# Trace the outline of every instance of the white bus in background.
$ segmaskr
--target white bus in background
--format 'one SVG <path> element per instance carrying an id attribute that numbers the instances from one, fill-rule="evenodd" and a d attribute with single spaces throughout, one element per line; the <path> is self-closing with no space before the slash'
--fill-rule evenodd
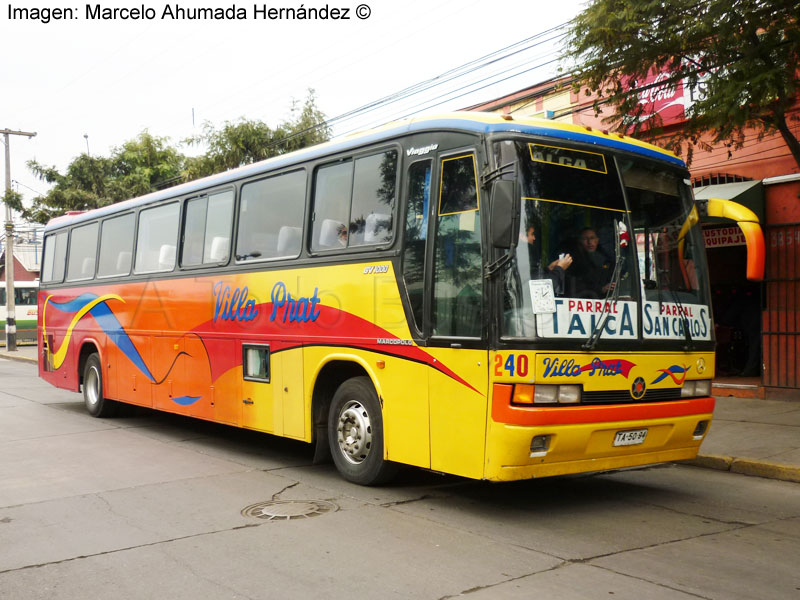
<path id="1" fill-rule="evenodd" d="M 18 341 L 36 341 L 37 321 L 37 296 L 39 288 L 39 280 L 33 281 L 15 281 L 14 285 L 15 297 L 15 310 Z M 3 279 L 0 283 L 0 340 L 5 341 L 5 324 L 7 316 L 6 305 L 6 283 Z"/>

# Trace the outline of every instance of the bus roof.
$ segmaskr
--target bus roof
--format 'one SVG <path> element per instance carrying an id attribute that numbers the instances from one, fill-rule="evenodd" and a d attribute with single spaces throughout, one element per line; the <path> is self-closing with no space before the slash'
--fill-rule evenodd
<path id="1" fill-rule="evenodd" d="M 83 222 L 169 198 L 191 193 L 258 174 L 267 169 L 278 169 L 331 154 L 413 133 L 435 130 L 460 131 L 482 134 L 507 133 L 522 133 L 589 144 L 631 152 L 678 166 L 685 166 L 682 160 L 669 151 L 621 134 L 604 132 L 577 125 L 530 117 L 519 118 L 495 113 L 468 112 L 464 111 L 433 116 L 417 117 L 389 123 L 381 127 L 360 132 L 307 148 L 196 180 L 111 205 L 77 214 L 69 214 L 54 218 L 46 225 L 46 230 L 55 229 L 65 225 Z"/>

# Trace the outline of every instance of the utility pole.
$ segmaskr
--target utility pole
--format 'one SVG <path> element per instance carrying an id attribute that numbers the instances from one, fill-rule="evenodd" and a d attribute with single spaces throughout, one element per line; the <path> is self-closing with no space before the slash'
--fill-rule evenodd
<path id="1" fill-rule="evenodd" d="M 6 295 L 6 308 L 7 312 L 6 325 L 6 351 L 17 351 L 16 336 L 15 303 L 14 280 L 13 229 L 13 224 L 11 207 L 6 203 L 5 240 L 6 240 L 5 255 Z M 35 136 L 37 132 L 27 132 L 2 129 L 0 133 L 4 134 L 5 150 L 5 189 L 7 198 L 11 191 L 10 154 L 10 135 L 22 135 L 30 138 Z"/>

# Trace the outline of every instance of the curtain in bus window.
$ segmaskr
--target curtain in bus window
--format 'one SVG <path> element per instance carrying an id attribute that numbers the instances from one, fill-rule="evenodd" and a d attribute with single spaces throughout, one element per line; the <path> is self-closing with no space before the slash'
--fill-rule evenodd
<path id="1" fill-rule="evenodd" d="M 439 206 L 435 244 L 433 334 L 441 336 L 480 337 L 482 328 L 482 291 L 481 234 L 478 190 L 474 154 L 442 159 Z"/>
<path id="2" fill-rule="evenodd" d="M 355 159 L 353 193 L 350 212 L 349 233 L 349 246 L 355 246 L 384 243 L 391 241 L 392 231 L 392 216 L 394 204 L 397 166 L 397 152 L 393 150 L 388 152 Z"/>
<path id="3" fill-rule="evenodd" d="M 78 227 L 72 230 L 70 240 L 69 260 L 67 270 L 67 281 L 90 279 L 94 277 L 97 249 L 98 223 L 93 223 L 89 225 Z"/>
<path id="4" fill-rule="evenodd" d="M 102 223 L 98 269 L 97 273 L 98 277 L 117 276 L 130 274 L 133 247 L 135 215 L 131 213 L 126 215 L 107 219 Z"/>
<path id="5" fill-rule="evenodd" d="M 239 226 L 236 245 L 236 261 L 296 257 L 300 253 L 302 241 L 302 227 L 304 214 L 306 182 L 306 171 L 299 170 L 248 183 L 242 187 L 239 214 Z"/>
<path id="6" fill-rule="evenodd" d="M 430 192 L 432 164 L 430 160 L 413 164 L 410 168 L 408 174 L 408 195 L 403 256 L 403 275 L 411 307 L 412 313 L 418 329 L 422 331 L 423 319 L 424 277 L 425 245 L 430 201 Z"/>

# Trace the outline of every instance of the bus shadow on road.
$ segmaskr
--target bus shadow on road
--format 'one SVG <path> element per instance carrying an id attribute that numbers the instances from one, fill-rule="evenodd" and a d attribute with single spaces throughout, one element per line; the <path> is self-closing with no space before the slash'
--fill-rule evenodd
<path id="1" fill-rule="evenodd" d="M 394 479 L 380 487 L 386 491 L 415 490 L 426 498 L 448 497 L 465 507 L 480 513 L 483 509 L 494 511 L 499 507 L 512 512 L 569 512 L 585 506 L 595 507 L 624 500 L 628 502 L 645 502 L 665 491 L 650 484 L 653 478 L 644 476 L 634 483 L 635 474 L 675 466 L 670 463 L 639 468 L 500 483 L 474 480 L 420 468 L 402 465 Z M 295 468 L 313 465 L 314 449 L 313 444 L 260 432 L 132 405 L 122 405 L 118 414 L 102 421 L 113 427 L 124 429 L 155 440 L 188 445 L 204 453 L 239 462 L 250 463 L 264 461 L 271 468 Z M 81 400 L 51 404 L 54 408 L 90 419 Z M 331 466 L 330 477 L 339 478 Z M 629 473 L 623 478 L 613 476 L 620 473 Z"/>

